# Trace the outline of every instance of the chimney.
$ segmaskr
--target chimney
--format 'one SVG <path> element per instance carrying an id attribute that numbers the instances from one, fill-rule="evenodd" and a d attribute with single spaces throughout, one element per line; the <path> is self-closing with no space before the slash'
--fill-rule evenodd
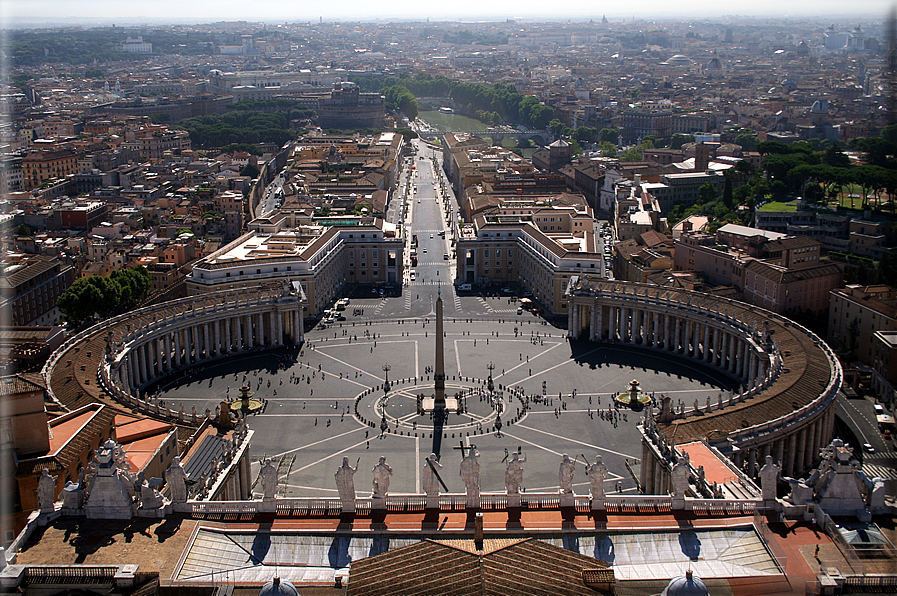
<path id="1" fill-rule="evenodd" d="M 477 512 L 475 519 L 475 548 L 479 551 L 483 550 L 483 543 L 484 539 L 483 534 L 483 512 Z"/>
<path id="2" fill-rule="evenodd" d="M 639 186 L 641 183 L 641 176 L 639 173 L 635 173 L 637 174 L 634 174 L 634 185 Z"/>

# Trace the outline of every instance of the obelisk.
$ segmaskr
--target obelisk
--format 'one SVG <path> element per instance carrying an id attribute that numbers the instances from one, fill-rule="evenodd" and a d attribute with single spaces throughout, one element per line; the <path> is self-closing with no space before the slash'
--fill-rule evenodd
<path id="1" fill-rule="evenodd" d="M 443 302 L 441 296 L 441 287 L 438 291 L 438 297 L 436 303 L 436 336 L 435 359 L 435 372 L 434 376 L 435 388 L 434 404 L 437 409 L 446 407 L 445 394 L 444 342 L 443 319 Z"/>

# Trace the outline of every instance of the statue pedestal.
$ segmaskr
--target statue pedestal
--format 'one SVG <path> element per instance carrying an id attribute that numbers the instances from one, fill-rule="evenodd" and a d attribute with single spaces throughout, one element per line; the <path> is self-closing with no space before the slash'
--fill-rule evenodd
<path id="1" fill-rule="evenodd" d="M 383 496 L 373 496 L 371 500 L 371 510 L 386 510 L 386 498 Z"/>
<path id="2" fill-rule="evenodd" d="M 264 498 L 259 505 L 258 511 L 263 512 L 276 512 L 276 503 L 274 498 Z"/>
<path id="3" fill-rule="evenodd" d="M 440 502 L 438 496 L 427 496 L 425 506 L 426 509 L 431 509 L 440 510 Z"/>
<path id="4" fill-rule="evenodd" d="M 477 509 L 477 510 L 481 508 L 481 501 L 478 495 L 477 497 L 468 497 L 466 504 L 466 509 Z"/>
<path id="5" fill-rule="evenodd" d="M 512 494 L 507 496 L 507 507 L 515 507 L 519 508 L 521 505 L 521 496 L 518 494 Z"/>
<path id="6" fill-rule="evenodd" d="M 341 500 L 341 513 L 356 513 L 355 499 L 347 500 Z"/>
<path id="7" fill-rule="evenodd" d="M 595 498 L 593 495 L 590 500 L 590 509 L 593 511 L 605 511 L 605 500 L 603 495 L 599 498 Z"/>
<path id="8" fill-rule="evenodd" d="M 575 495 L 572 493 L 560 493 L 560 507 L 573 507 L 575 504 Z"/>

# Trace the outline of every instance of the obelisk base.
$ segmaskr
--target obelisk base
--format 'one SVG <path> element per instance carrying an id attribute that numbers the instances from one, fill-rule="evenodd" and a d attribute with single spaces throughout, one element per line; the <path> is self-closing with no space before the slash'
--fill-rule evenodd
<path id="1" fill-rule="evenodd" d="M 444 401 L 444 405 L 438 405 L 434 396 L 425 396 L 422 401 L 422 408 L 425 413 L 431 413 L 440 410 L 450 412 L 458 412 L 459 400 L 454 397 L 446 397 Z"/>

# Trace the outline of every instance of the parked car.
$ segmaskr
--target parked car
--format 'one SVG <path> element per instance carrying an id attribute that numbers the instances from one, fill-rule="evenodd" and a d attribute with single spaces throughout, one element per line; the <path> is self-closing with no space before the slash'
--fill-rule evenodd
<path id="1" fill-rule="evenodd" d="M 874 447 L 870 444 L 865 442 L 862 446 L 863 450 L 868 453 L 874 453 L 875 451 Z"/>

